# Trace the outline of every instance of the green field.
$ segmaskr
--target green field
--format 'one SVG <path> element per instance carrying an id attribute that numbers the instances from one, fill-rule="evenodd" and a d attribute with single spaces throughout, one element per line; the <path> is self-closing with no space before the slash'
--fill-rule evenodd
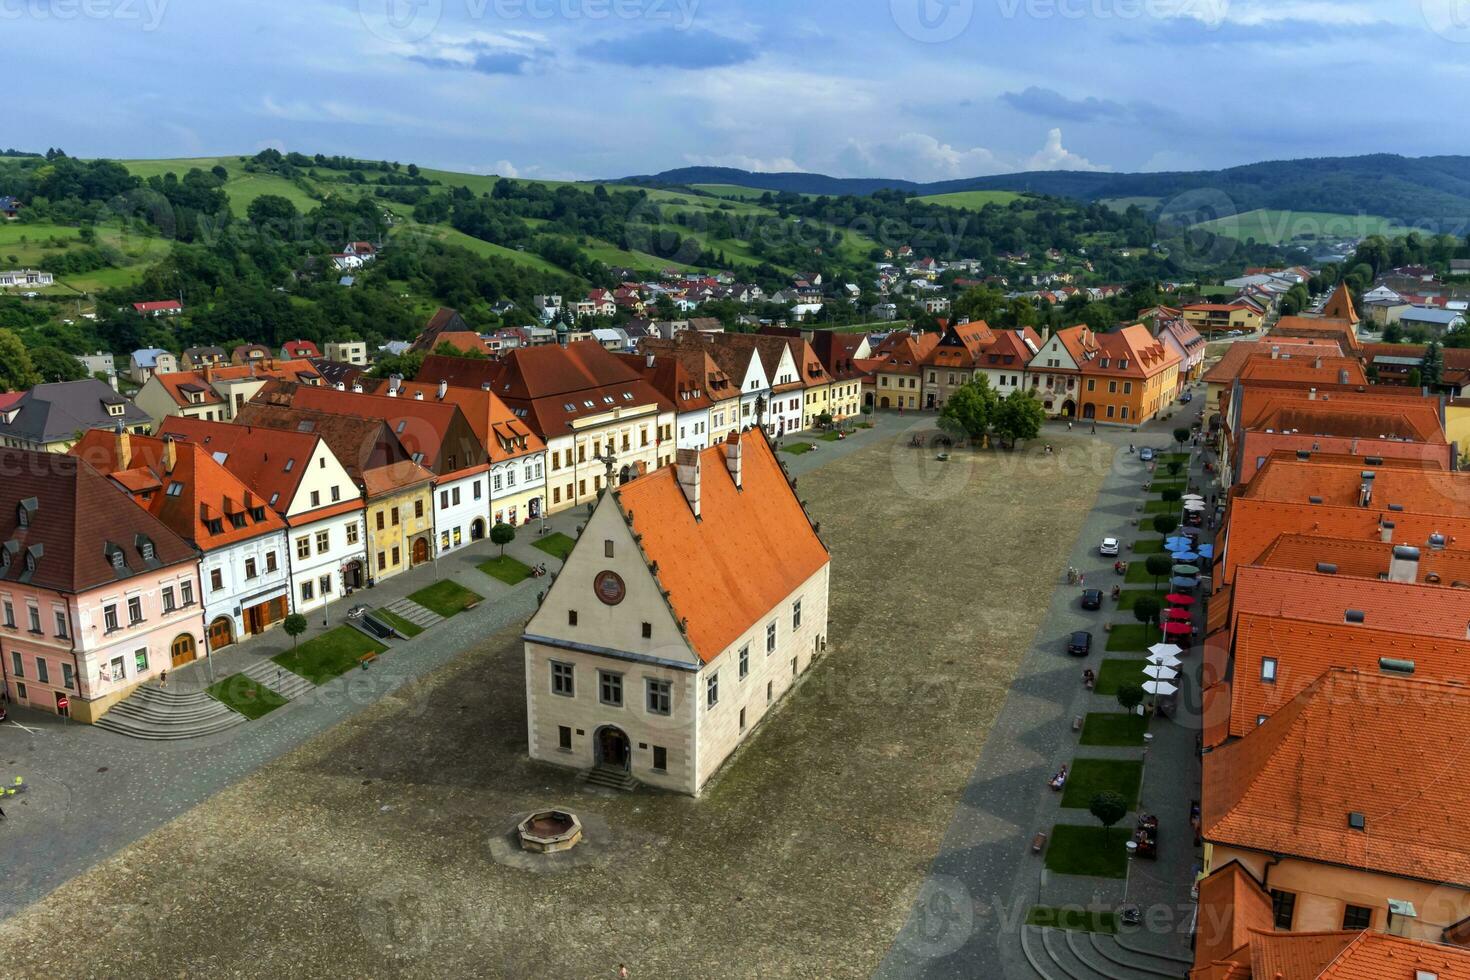
<path id="1" fill-rule="evenodd" d="M 752 200 L 761 198 L 768 191 L 732 184 L 693 184 L 692 188 L 722 197 L 732 197 L 744 200 Z"/>
<path id="2" fill-rule="evenodd" d="M 1260 209 L 1201 223 L 1198 227 L 1241 241 L 1252 239 L 1259 243 L 1277 245 L 1299 240 L 1329 240 L 1364 237 L 1375 234 L 1392 236 L 1406 233 L 1408 229 L 1392 220 L 1377 216 L 1266 209 Z"/>
<path id="3" fill-rule="evenodd" d="M 918 197 L 918 200 L 925 203 L 971 210 L 981 210 L 988 205 L 1006 205 L 1023 197 L 1020 193 L 1008 191 L 982 191 L 976 190 Z"/>

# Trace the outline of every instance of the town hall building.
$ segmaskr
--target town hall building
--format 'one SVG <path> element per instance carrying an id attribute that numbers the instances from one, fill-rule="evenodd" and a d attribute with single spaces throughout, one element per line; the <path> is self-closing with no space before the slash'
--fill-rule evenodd
<path id="1" fill-rule="evenodd" d="M 676 466 L 653 471 L 602 495 L 565 564 L 524 632 L 529 749 L 531 758 L 697 796 L 717 769 L 771 711 L 824 649 L 827 635 L 829 556 L 765 436 L 757 428 L 701 450 L 679 449 Z"/>

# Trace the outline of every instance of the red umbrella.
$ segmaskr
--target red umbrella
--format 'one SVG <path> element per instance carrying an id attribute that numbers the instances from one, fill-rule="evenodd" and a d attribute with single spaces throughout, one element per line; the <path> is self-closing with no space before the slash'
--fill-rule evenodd
<path id="1" fill-rule="evenodd" d="M 1192 615 L 1188 610 L 1177 608 L 1165 610 L 1163 614 L 1164 618 L 1168 620 L 1181 621 L 1187 622 L 1191 619 Z"/>
<path id="2" fill-rule="evenodd" d="M 1192 628 L 1189 624 L 1178 622 L 1167 622 L 1161 627 L 1162 631 L 1165 635 L 1182 636 L 1186 636 L 1190 634 Z"/>
<path id="3" fill-rule="evenodd" d="M 1192 605 L 1196 600 L 1192 597 L 1184 594 L 1176 593 L 1172 593 L 1165 596 L 1165 601 L 1175 605 L 1184 606 Z"/>

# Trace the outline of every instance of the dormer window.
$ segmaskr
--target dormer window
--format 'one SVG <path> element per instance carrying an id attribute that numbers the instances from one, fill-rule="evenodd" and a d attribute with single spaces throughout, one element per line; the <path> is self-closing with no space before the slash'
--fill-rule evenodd
<path id="1" fill-rule="evenodd" d="M 155 548 L 153 542 L 145 540 L 140 543 L 139 548 L 141 557 L 146 561 L 150 561 L 154 559 L 155 555 Z"/>
<path id="2" fill-rule="evenodd" d="M 125 405 L 121 403 L 112 403 L 107 406 L 108 415 L 114 417 L 121 417 L 124 413 L 125 409 Z"/>
<path id="3" fill-rule="evenodd" d="M 24 528 L 29 527 L 29 512 L 23 503 L 17 507 L 17 520 L 19 527 Z"/>
<path id="4" fill-rule="evenodd" d="M 125 570 L 125 560 L 124 556 L 120 550 L 113 550 L 110 555 L 110 560 L 113 570 L 117 572 L 121 572 Z"/>

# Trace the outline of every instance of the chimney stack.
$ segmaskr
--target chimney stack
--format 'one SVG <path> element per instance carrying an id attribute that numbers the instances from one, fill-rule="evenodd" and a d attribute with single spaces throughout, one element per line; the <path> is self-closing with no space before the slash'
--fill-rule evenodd
<path id="1" fill-rule="evenodd" d="M 1417 581 L 1420 553 L 1418 547 L 1406 546 L 1394 546 L 1387 579 L 1392 582 L 1412 584 Z"/>
<path id="2" fill-rule="evenodd" d="M 420 401 L 424 400 L 423 390 L 416 390 L 413 395 L 414 400 Z"/>
<path id="3" fill-rule="evenodd" d="M 1319 370 L 1323 367 L 1323 363 L 1322 358 L 1319 356 L 1314 359 L 1314 369 Z"/>
<path id="4" fill-rule="evenodd" d="M 1280 346 L 1274 345 L 1271 348 L 1271 359 L 1279 359 L 1281 355 Z"/>
<path id="5" fill-rule="evenodd" d="M 1317 391 L 1315 387 L 1309 389 L 1309 400 L 1316 400 L 1317 396 Z"/>
<path id="6" fill-rule="evenodd" d="M 392 375 L 389 379 L 389 384 L 387 393 L 389 397 L 398 397 L 400 388 L 403 378 L 398 375 Z"/>
<path id="7" fill-rule="evenodd" d="M 334 385 L 334 389 L 338 391 L 345 391 L 345 383 L 339 381 Z"/>
<path id="8" fill-rule="evenodd" d="M 109 372 L 108 382 L 113 391 L 117 392 L 119 389 L 119 383 L 117 374 L 114 372 Z"/>
<path id="9" fill-rule="evenodd" d="M 448 381 L 441 379 L 438 383 L 437 396 L 438 400 L 443 401 L 447 395 L 448 389 Z"/>
<path id="10" fill-rule="evenodd" d="M 646 356 L 646 364 L 647 368 L 651 369 L 655 367 L 656 355 L 650 352 Z"/>
<path id="11" fill-rule="evenodd" d="M 1391 521 L 1382 521 L 1380 525 L 1380 539 L 1382 543 L 1392 543 L 1396 526 L 1395 522 Z"/>
<path id="12" fill-rule="evenodd" d="M 115 453 L 117 460 L 117 469 L 122 470 L 130 469 L 131 455 L 131 445 L 130 434 L 120 421 L 116 428 L 116 438 Z"/>
<path id="13" fill-rule="evenodd" d="M 676 464 L 678 481 L 696 519 L 701 519 L 700 493 L 701 489 L 701 461 L 699 451 L 694 449 L 678 449 L 676 455 Z"/>
<path id="14" fill-rule="evenodd" d="M 726 439 L 724 450 L 727 468 L 737 489 L 743 489 L 743 448 L 739 431 L 732 431 Z"/>
<path id="15" fill-rule="evenodd" d="M 352 389 L 353 393 L 362 393 L 363 389 L 362 384 L 358 381 L 354 381 L 352 385 Z"/>
<path id="16" fill-rule="evenodd" d="M 177 463 L 177 455 L 175 439 L 170 435 L 163 436 L 163 455 L 162 460 L 165 473 L 170 474 L 174 471 Z"/>

